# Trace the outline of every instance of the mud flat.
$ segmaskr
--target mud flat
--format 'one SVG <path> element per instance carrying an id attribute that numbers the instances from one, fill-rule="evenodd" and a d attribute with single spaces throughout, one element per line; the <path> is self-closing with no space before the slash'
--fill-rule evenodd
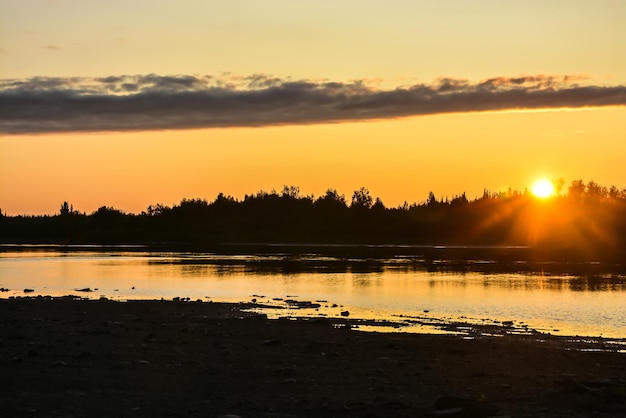
<path id="1" fill-rule="evenodd" d="M 363 322 L 352 318 L 302 318 L 268 319 L 256 305 L 184 301 L 136 301 L 84 300 L 77 298 L 26 297 L 0 300 L 0 365 L 2 372 L 0 416 L 79 417 L 83 416 L 314 417 L 505 417 L 626 417 L 626 356 L 623 341 L 559 337 L 537 333 L 518 334 L 492 328 L 453 335 L 363 332 L 354 329 Z M 464 324 L 450 324 L 451 329 L 465 330 Z"/>

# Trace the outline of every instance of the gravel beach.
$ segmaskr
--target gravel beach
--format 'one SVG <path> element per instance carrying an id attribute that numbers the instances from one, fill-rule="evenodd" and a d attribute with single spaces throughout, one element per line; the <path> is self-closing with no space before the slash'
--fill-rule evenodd
<path id="1" fill-rule="evenodd" d="M 0 362 L 2 370 L 2 388 L 0 392 L 0 415 L 46 417 L 194 416 L 203 417 L 505 417 L 626 417 L 626 354 L 620 344 L 598 339 L 584 340 L 540 334 L 514 335 L 502 331 L 498 336 L 476 336 L 365 332 L 355 331 L 356 318 L 269 319 L 261 313 L 246 311 L 254 305 L 205 302 L 82 300 L 78 298 L 23 297 L 0 300 Z"/>

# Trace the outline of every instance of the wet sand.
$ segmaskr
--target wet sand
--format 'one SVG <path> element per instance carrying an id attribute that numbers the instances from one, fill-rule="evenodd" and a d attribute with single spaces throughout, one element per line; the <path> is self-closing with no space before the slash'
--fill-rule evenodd
<path id="1" fill-rule="evenodd" d="M 312 417 L 486 417 L 491 416 L 532 417 L 626 417 L 626 354 L 613 351 L 617 346 L 606 340 L 580 341 L 542 334 L 512 335 L 505 328 L 484 330 L 471 339 L 453 335 L 425 335 L 355 331 L 356 318 L 267 320 L 266 315 L 241 311 L 253 305 L 203 302 L 82 300 L 41 298 L 0 299 L 0 361 L 1 367 L 0 416 L 75 417 L 87 416 Z"/>

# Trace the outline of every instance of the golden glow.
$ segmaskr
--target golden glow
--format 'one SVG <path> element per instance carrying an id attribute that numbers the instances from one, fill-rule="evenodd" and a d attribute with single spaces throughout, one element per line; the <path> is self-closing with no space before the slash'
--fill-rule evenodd
<path id="1" fill-rule="evenodd" d="M 555 193 L 554 184 L 553 186 L 552 182 L 546 179 L 540 179 L 533 184 L 532 188 L 532 192 L 536 197 L 544 199 L 553 196 Z"/>
<path id="2" fill-rule="evenodd" d="M 210 201 L 221 192 L 240 199 L 259 190 L 281 190 L 284 184 L 299 186 L 302 194 L 320 196 L 329 188 L 335 188 L 349 199 L 353 191 L 364 185 L 388 207 L 425 201 L 431 189 L 439 199 L 465 192 L 470 200 L 482 196 L 485 187 L 493 192 L 507 189 L 524 190 L 530 179 L 564 177 L 566 185 L 574 179 L 592 179 L 603 185 L 626 186 L 626 173 L 620 169 L 626 154 L 623 144 L 626 107 L 580 112 L 451 114 L 381 121 L 258 128 L 207 129 L 203 130 L 14 136 L 0 136 L 0 209 L 7 215 L 55 213 L 63 201 L 69 201 L 78 211 L 90 213 L 105 205 L 137 214 L 156 202 L 170 206 L 185 198 L 204 198 Z"/>

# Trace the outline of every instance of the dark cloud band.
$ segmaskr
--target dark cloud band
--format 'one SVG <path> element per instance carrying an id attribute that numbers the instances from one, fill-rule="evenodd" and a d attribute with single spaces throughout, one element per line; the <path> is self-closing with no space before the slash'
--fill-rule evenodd
<path id="1" fill-rule="evenodd" d="M 475 83 L 460 79 L 442 78 L 430 84 L 417 84 L 384 90 L 375 87 L 366 81 L 338 82 L 282 79 L 264 75 L 255 75 L 247 77 L 175 76 L 142 75 L 138 76 L 114 76 L 103 78 L 56 78 L 40 77 L 23 80 L 0 80 L 0 133 L 9 134 L 151 130 L 327 123 L 347 121 L 384 119 L 429 114 L 531 109 L 626 106 L 626 86 L 607 86 L 579 85 L 580 76 L 544 76 L 498 77 Z"/>

